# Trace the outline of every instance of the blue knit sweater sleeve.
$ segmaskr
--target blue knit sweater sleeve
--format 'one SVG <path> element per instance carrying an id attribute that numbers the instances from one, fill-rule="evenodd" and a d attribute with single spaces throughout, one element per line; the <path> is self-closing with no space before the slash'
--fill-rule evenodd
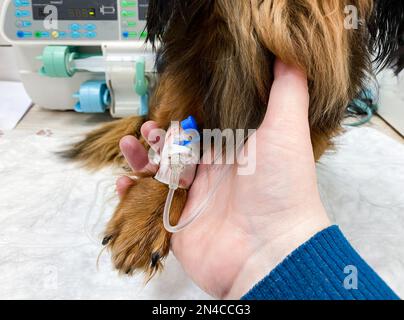
<path id="1" fill-rule="evenodd" d="M 400 299 L 359 255 L 349 243 L 337 226 L 333 226 L 317 234 L 307 242 L 293 252 L 267 276 L 241 299 L 245 300 L 395 300 Z"/>

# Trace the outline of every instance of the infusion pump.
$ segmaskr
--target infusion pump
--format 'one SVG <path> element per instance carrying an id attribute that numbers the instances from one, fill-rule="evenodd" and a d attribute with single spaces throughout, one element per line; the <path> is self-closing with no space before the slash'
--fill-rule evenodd
<path id="1" fill-rule="evenodd" d="M 0 31 L 13 48 L 17 58 L 20 75 L 25 87 L 33 102 L 42 107 L 51 109 L 68 110 L 74 109 L 78 112 L 104 112 L 108 109 L 114 117 L 123 117 L 129 115 L 145 115 L 148 110 L 148 101 L 149 93 L 155 82 L 155 54 L 145 43 L 147 36 L 146 23 L 149 0 L 5 0 L 0 18 Z"/>

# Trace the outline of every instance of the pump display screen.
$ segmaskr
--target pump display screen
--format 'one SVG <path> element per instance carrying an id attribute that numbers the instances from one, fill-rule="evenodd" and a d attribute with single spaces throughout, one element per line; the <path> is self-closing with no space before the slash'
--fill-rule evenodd
<path id="1" fill-rule="evenodd" d="M 33 16 L 34 20 L 43 20 L 49 16 L 52 15 L 60 20 L 117 20 L 118 16 L 117 0 L 61 0 L 57 1 L 47 0 L 32 0 Z"/>

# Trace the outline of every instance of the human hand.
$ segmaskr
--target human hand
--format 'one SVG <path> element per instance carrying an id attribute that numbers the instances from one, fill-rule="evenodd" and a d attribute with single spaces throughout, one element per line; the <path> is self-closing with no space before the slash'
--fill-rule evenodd
<path id="1" fill-rule="evenodd" d="M 175 255 L 191 278 L 205 291 L 218 298 L 239 298 L 262 279 L 293 251 L 315 234 L 331 225 L 319 197 L 308 119 L 309 97 L 306 76 L 298 70 L 277 61 L 275 65 L 275 78 L 272 88 L 266 117 L 254 136 L 257 146 L 255 174 L 244 176 L 237 175 L 236 165 L 224 179 L 202 215 L 188 228 L 172 236 L 172 249 Z M 205 198 L 209 190 L 214 187 L 219 176 L 226 166 L 201 164 L 198 168 L 197 176 L 189 192 L 188 200 L 181 219 L 187 219 Z M 149 162 L 147 151 L 135 137 L 125 137 L 121 142 L 121 149 L 131 167 L 136 171 L 149 171 L 156 172 L 158 168 Z M 133 181 L 124 176 L 117 183 L 118 193 L 123 194 Z M 147 138 L 150 132 L 158 127 L 155 122 L 147 122 L 142 128 L 142 135 Z"/>

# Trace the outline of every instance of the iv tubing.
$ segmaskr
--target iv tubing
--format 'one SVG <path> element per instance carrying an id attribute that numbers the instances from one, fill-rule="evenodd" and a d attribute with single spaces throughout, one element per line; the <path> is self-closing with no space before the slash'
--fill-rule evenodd
<path id="1" fill-rule="evenodd" d="M 225 168 L 224 168 L 220 174 L 218 180 L 213 187 L 209 192 L 206 198 L 200 204 L 192 213 L 194 213 L 187 220 L 173 227 L 170 222 L 170 211 L 172 202 L 176 189 L 170 189 L 167 197 L 164 210 L 163 219 L 164 226 L 167 231 L 171 233 L 177 233 L 183 230 L 193 223 L 197 218 L 199 218 L 208 205 L 224 179 L 228 176 L 233 166 L 229 165 Z M 236 149 L 236 153 L 240 152 L 241 148 L 245 145 L 242 142 Z"/>
<path id="2" fill-rule="evenodd" d="M 190 218 L 183 222 L 173 227 L 170 222 L 170 211 L 173 198 L 176 190 L 174 189 L 170 189 L 166 200 L 164 212 L 163 219 L 164 226 L 167 231 L 171 233 L 177 233 L 183 230 L 193 223 L 204 211 L 216 192 L 222 181 L 229 173 L 232 166 L 227 168 L 223 169 L 220 175 L 218 180 L 213 188 L 209 192 L 206 198 L 201 203 L 193 213 Z"/>

